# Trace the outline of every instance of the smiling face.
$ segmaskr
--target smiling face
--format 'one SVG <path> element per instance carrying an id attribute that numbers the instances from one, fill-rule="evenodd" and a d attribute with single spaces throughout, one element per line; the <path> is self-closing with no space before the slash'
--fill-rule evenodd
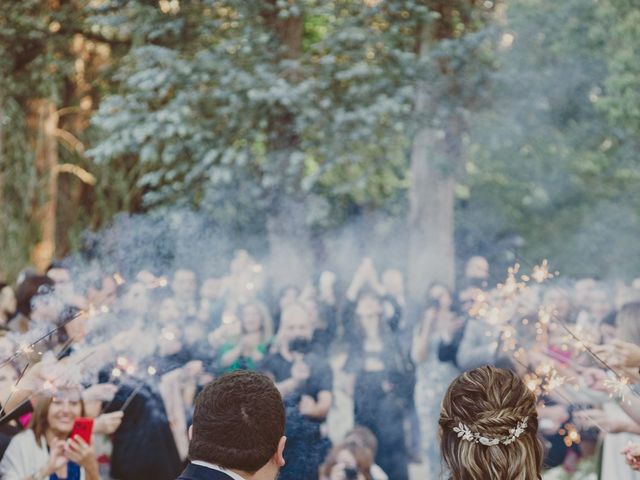
<path id="1" fill-rule="evenodd" d="M 46 419 L 47 419 L 48 429 L 61 436 L 68 435 L 72 430 L 75 418 L 82 415 L 82 407 L 81 398 L 79 390 L 72 390 L 59 393 L 52 399 L 48 409 Z"/>

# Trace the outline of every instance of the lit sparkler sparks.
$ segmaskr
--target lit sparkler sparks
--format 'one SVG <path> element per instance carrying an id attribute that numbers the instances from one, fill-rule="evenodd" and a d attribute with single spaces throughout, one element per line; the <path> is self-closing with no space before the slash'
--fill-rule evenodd
<path id="1" fill-rule="evenodd" d="M 563 440 L 566 446 L 570 447 L 575 444 L 577 445 L 581 443 L 581 437 L 575 426 L 569 423 L 565 424 L 564 428 L 560 429 L 558 433 L 563 436 Z"/>
<path id="2" fill-rule="evenodd" d="M 630 405 L 631 403 L 626 397 L 627 394 L 632 391 L 630 388 L 630 379 L 625 376 L 620 377 L 612 379 L 608 379 L 604 381 L 604 385 L 609 391 L 609 398 L 618 398 L 621 402 L 625 402 Z"/>
<path id="3" fill-rule="evenodd" d="M 548 262 L 545 258 L 540 265 L 534 265 L 530 276 L 522 276 L 523 280 L 528 281 L 531 279 L 540 284 L 558 275 L 560 272 L 550 272 Z"/>
<path id="4" fill-rule="evenodd" d="M 518 280 L 517 275 L 520 269 L 520 264 L 517 263 L 513 266 L 508 268 L 507 273 L 507 277 L 504 283 L 499 283 L 497 286 L 497 290 L 501 292 L 505 296 L 509 297 L 522 291 L 526 287 L 526 283 Z"/>
<path id="5" fill-rule="evenodd" d="M 119 370 L 120 374 L 115 375 L 120 376 L 124 372 L 130 375 L 134 374 L 136 370 L 135 364 L 126 357 L 121 356 L 116 359 L 117 366 L 112 371 L 112 375 L 115 370 Z"/>

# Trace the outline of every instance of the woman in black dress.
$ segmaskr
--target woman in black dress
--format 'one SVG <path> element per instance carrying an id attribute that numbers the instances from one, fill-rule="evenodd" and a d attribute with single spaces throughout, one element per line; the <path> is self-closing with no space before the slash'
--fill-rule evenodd
<path id="1" fill-rule="evenodd" d="M 350 347 L 350 352 L 344 369 L 350 375 L 353 392 L 355 423 L 369 428 L 377 437 L 379 445 L 375 461 L 389 477 L 395 480 L 408 480 L 408 458 L 403 425 L 404 411 L 408 406 L 413 374 L 410 362 L 397 341 L 397 337 L 384 320 L 382 304 L 378 297 L 370 293 L 362 293 L 357 303 L 355 329 L 361 331 L 355 336 L 356 340 Z"/>

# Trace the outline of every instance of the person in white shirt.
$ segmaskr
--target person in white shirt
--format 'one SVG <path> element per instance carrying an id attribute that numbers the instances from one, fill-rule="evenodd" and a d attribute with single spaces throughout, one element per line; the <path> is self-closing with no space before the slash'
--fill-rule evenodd
<path id="1" fill-rule="evenodd" d="M 65 389 L 57 391 L 53 396 L 38 398 L 29 428 L 14 437 L 8 447 L 0 463 L 0 478 L 7 480 L 35 480 L 48 479 L 53 476 L 70 480 L 100 480 L 98 465 L 93 447 L 78 436 L 68 438 L 72 430 L 75 418 L 83 415 L 84 409 L 80 389 Z"/>

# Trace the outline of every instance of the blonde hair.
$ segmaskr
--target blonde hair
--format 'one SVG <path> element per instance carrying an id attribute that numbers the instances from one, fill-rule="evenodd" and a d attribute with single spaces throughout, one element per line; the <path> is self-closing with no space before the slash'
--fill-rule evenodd
<path id="1" fill-rule="evenodd" d="M 266 343 L 270 342 L 274 335 L 273 328 L 273 321 L 268 309 L 264 303 L 257 301 L 251 301 L 244 304 L 239 308 L 239 315 L 241 323 L 245 308 L 255 308 L 258 312 L 261 318 L 261 332 L 262 342 Z M 244 324 L 241 329 L 244 333 Z"/>
<path id="2" fill-rule="evenodd" d="M 508 370 L 486 366 L 463 373 L 451 383 L 444 397 L 439 420 L 441 432 L 441 449 L 443 458 L 449 469 L 452 480 L 483 480 L 487 479 L 514 480 L 530 480 L 541 479 L 543 456 L 543 447 L 537 435 L 538 421 L 535 396 L 515 373 Z M 526 418 L 528 423 L 521 435 L 509 444 L 486 445 L 463 439 L 454 429 L 462 424 L 483 437 L 492 438 L 506 438 Z"/>

